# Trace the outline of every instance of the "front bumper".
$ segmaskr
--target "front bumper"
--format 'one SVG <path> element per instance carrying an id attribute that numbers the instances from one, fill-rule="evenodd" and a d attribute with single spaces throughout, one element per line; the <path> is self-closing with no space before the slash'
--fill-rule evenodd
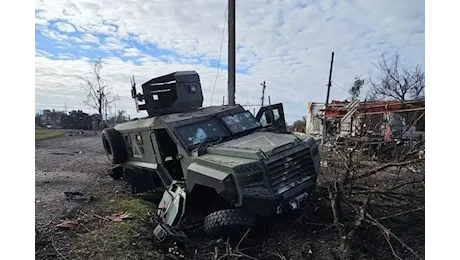
<path id="1" fill-rule="evenodd" d="M 313 191 L 316 185 L 316 176 L 312 176 L 297 186 L 290 189 L 278 195 L 273 197 L 269 197 L 261 196 L 257 194 L 243 194 L 242 201 L 242 206 L 245 211 L 258 215 L 263 216 L 267 216 L 275 214 L 279 214 L 290 211 L 299 209 L 302 203 L 308 199 Z"/>

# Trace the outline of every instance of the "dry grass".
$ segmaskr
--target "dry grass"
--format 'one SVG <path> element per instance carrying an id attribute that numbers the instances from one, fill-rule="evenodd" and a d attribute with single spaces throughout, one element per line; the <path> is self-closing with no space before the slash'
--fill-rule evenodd
<path id="1" fill-rule="evenodd" d="M 152 241 L 149 237 L 152 233 L 150 221 L 150 216 L 156 208 L 154 204 L 140 199 L 122 196 L 125 198 L 119 198 L 98 203 L 88 207 L 84 211 L 80 211 L 70 218 L 78 224 L 78 227 L 70 229 L 53 229 L 36 236 L 36 259 L 49 259 L 50 256 L 60 256 L 61 259 L 94 259 L 99 260 L 114 259 L 131 259 L 135 260 L 146 259 L 163 259 L 163 256 L 154 250 Z M 113 221 L 106 217 L 119 212 L 130 213 L 131 217 L 120 221 Z"/>
<path id="2" fill-rule="evenodd" d="M 148 226 L 149 216 L 155 208 L 153 204 L 143 200 L 131 198 L 127 198 L 119 201 L 110 201 L 101 205 L 98 212 L 102 217 L 123 211 L 131 214 L 133 219 L 128 219 L 118 222 L 101 219 L 97 220 L 98 224 L 88 227 L 89 231 L 79 235 L 76 242 L 69 248 L 72 253 L 72 259 L 136 259 L 155 258 L 154 252 L 150 252 L 141 246 L 142 242 L 139 241 L 144 229 Z"/>
<path id="3" fill-rule="evenodd" d="M 65 131 L 53 129 L 35 129 L 35 139 L 36 141 L 48 139 L 58 137 L 63 135 Z"/>

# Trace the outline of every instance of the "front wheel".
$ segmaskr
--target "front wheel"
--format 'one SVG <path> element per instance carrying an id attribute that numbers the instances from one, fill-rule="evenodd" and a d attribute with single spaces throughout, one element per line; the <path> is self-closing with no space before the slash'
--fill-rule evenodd
<path id="1" fill-rule="evenodd" d="M 234 235 L 238 233 L 245 232 L 248 228 L 252 228 L 256 225 L 256 221 L 255 217 L 247 213 L 243 209 L 237 208 L 231 209 L 220 210 L 212 213 L 205 217 L 204 222 L 204 231 L 207 236 L 213 238 L 230 236 Z"/>

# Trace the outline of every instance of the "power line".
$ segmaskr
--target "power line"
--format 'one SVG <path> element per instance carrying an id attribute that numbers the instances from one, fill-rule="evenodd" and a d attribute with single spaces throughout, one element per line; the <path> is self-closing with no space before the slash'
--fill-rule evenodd
<path id="1" fill-rule="evenodd" d="M 349 91 L 339 85 L 333 81 L 331 82 L 337 87 L 343 90 L 348 93 Z"/>
<path id="2" fill-rule="evenodd" d="M 215 91 L 217 81 L 219 73 L 222 51 L 224 36 L 224 34 L 227 22 L 227 13 L 228 5 L 225 9 L 224 13 L 225 13 L 224 25 L 222 31 L 221 42 L 220 46 L 218 63 L 217 68 L 215 80 L 211 97 L 210 101 L 210 105 L 212 105 L 213 98 Z"/>

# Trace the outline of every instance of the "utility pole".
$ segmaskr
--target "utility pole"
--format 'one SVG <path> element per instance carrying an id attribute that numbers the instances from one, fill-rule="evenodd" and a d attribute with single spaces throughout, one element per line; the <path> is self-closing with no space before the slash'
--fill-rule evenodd
<path id="1" fill-rule="evenodd" d="M 228 105 L 235 105 L 235 99 L 236 65 L 235 54 L 236 50 L 235 37 L 236 39 L 235 24 L 235 0 L 228 0 Z"/>
<path id="2" fill-rule="evenodd" d="M 326 100 L 325 105 L 325 109 L 326 109 L 329 102 L 330 91 L 331 85 L 331 81 L 333 65 L 334 57 L 334 52 L 332 52 L 332 56 L 331 59 L 329 76 L 327 92 Z M 326 128 L 327 122 L 326 115 L 326 111 L 324 110 L 323 128 L 322 132 L 321 145 L 323 148 L 324 146 L 326 135 Z"/>
<path id="3" fill-rule="evenodd" d="M 262 83 L 261 82 L 262 88 L 262 92 L 261 103 L 261 107 L 265 106 L 264 105 L 264 99 L 266 86 L 265 81 Z"/>

